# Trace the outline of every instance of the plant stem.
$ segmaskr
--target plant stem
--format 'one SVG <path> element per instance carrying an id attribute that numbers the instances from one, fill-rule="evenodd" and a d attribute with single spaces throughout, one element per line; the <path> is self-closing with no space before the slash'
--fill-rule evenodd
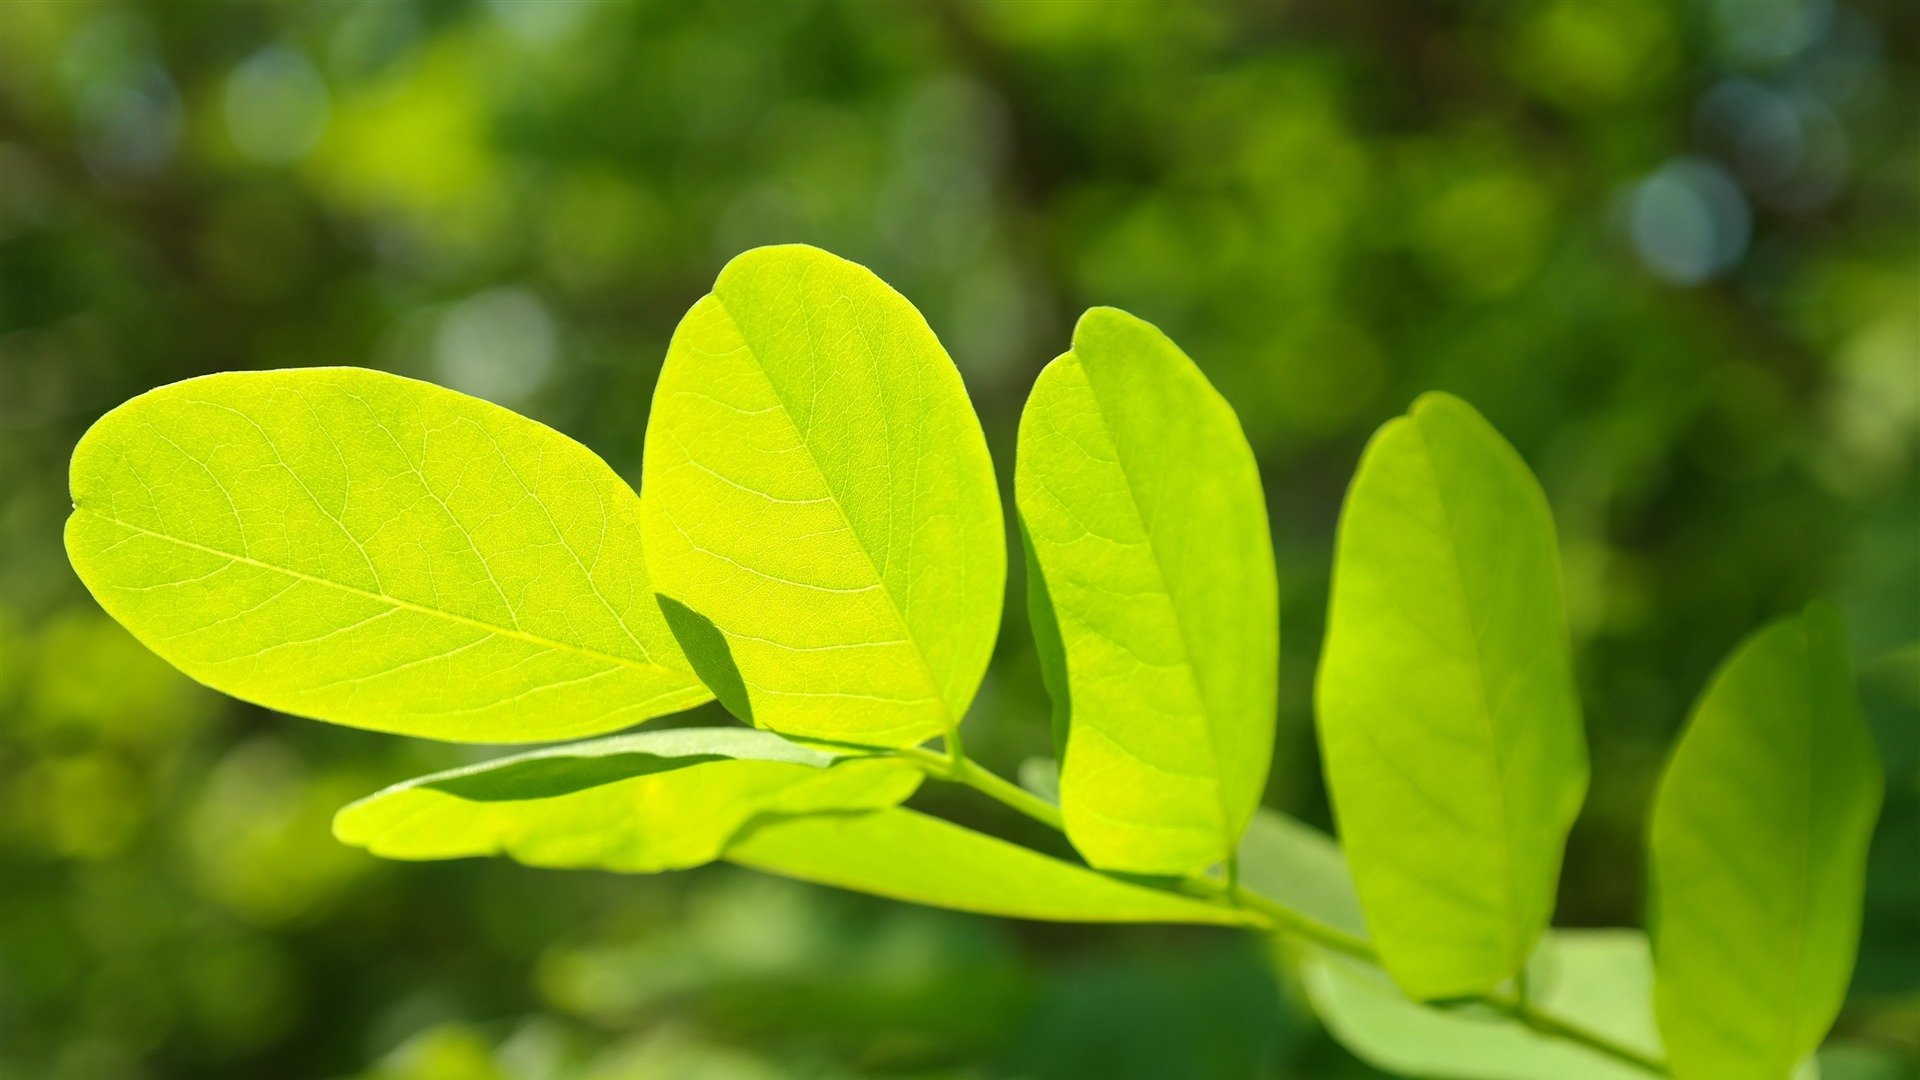
<path id="1" fill-rule="evenodd" d="M 1235 873 L 1226 881 L 1200 873 L 1178 880 L 1177 890 L 1257 915 L 1272 931 L 1304 940 L 1324 949 L 1378 966 L 1378 953 L 1367 940 L 1295 910 L 1271 898 L 1241 888 Z M 935 778 L 962 784 L 1054 830 L 1065 831 L 1061 809 L 964 757 L 956 739 L 951 740 L 946 755 L 916 747 L 893 751 Z M 1661 1060 L 1535 1008 L 1528 998 L 1524 973 L 1511 996 L 1488 994 L 1471 1001 L 1507 1015 L 1541 1036 L 1571 1042 L 1659 1078 L 1671 1075 Z"/>
<path id="2" fill-rule="evenodd" d="M 1064 831 L 1064 824 L 1059 808 L 996 774 L 981 767 L 958 752 L 958 742 L 949 742 L 950 754 L 942 755 L 917 747 L 898 750 L 897 754 L 915 764 L 929 775 L 969 787 L 1032 819 L 1057 831 Z"/>
<path id="3" fill-rule="evenodd" d="M 979 766 L 970 760 L 963 760 L 958 763 L 957 773 L 952 778 L 1057 831 L 1064 831 L 1064 822 L 1059 808 L 1025 789 Z"/>
<path id="4" fill-rule="evenodd" d="M 1654 1076 L 1670 1076 L 1665 1064 L 1658 1058 L 1648 1055 L 1590 1030 L 1569 1023 L 1529 1005 L 1490 997 L 1488 1003 L 1506 1012 L 1519 1022 L 1541 1035 L 1574 1043 Z"/>
<path id="5" fill-rule="evenodd" d="M 1377 965 L 1379 961 L 1375 949 L 1364 939 L 1288 907 L 1261 894 L 1250 892 L 1235 886 L 1226 896 L 1229 902 L 1265 916 L 1278 931 L 1310 942 L 1325 949 Z"/>

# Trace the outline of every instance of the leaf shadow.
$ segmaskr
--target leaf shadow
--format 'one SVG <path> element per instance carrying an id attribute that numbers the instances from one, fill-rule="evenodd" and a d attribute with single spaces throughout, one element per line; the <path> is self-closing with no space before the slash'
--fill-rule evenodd
<path id="1" fill-rule="evenodd" d="M 533 757 L 462 775 L 448 776 L 419 785 L 471 801 L 490 802 L 529 800 L 559 796 L 652 773 L 656 773 L 712 761 L 728 760 L 724 755 L 669 756 L 638 752 L 588 756 L 561 755 Z"/>
<path id="2" fill-rule="evenodd" d="M 655 598 L 669 627 L 693 669 L 727 711 L 746 724 L 754 725 L 750 697 L 725 636 L 711 620 L 671 597 L 656 593 Z"/>
<path id="3" fill-rule="evenodd" d="M 1044 571 L 1035 555 L 1035 548 L 1023 516 L 1017 516 L 1024 554 L 1027 579 L 1027 603 L 1033 643 L 1039 660 L 1043 683 L 1053 703 L 1051 722 L 1056 760 L 1064 767 L 1071 710 L 1070 689 L 1062 635 Z"/>

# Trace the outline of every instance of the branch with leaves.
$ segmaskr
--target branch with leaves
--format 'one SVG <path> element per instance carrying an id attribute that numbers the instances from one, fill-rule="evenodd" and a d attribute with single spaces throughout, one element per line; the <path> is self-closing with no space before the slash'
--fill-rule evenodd
<path id="1" fill-rule="evenodd" d="M 578 442 L 507 410 L 428 384 L 353 368 L 219 374 L 159 388 L 107 414 L 74 451 L 69 557 L 99 602 L 158 654 L 211 687 L 285 713 L 411 736 L 484 743 L 584 740 L 715 699 L 748 726 L 680 728 L 571 742 L 400 783 L 339 811 L 340 840 L 399 860 L 503 855 L 532 866 L 654 873 L 721 861 L 922 904 L 1031 920 L 1215 923 L 1267 934 L 1337 1038 L 1383 1069 L 1462 1077 L 1790 1077 L 1836 1017 L 1856 950 L 1867 839 L 1879 804 L 1879 768 L 1857 707 L 1839 617 L 1823 604 L 1760 631 L 1731 657 L 1698 704 L 1652 810 L 1653 935 L 1549 929 L 1563 849 L 1589 778 L 1549 504 L 1519 455 L 1468 404 L 1436 393 L 1383 427 L 1366 449 L 1342 513 L 1316 713 L 1341 843 L 1260 806 L 1274 735 L 1279 619 L 1272 549 L 1258 469 L 1232 409 L 1173 341 L 1127 313 L 1095 308 L 1037 382 L 1021 422 L 1014 484 L 1035 638 L 1052 698 L 1057 759 L 1016 786 L 965 756 L 959 731 L 995 645 L 1006 578 L 1003 511 L 985 441 L 957 370 L 917 310 L 864 268 L 811 248 L 778 246 L 738 256 L 673 335 L 647 429 L 641 496 Z M 903 806 L 926 778 L 966 785 L 1062 833 L 1085 862 L 1061 860 Z"/>

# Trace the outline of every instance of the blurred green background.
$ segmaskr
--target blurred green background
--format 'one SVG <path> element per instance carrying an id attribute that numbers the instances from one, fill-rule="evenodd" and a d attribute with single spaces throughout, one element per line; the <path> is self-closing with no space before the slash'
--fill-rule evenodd
<path id="1" fill-rule="evenodd" d="M 1638 922 L 1646 800 L 1671 738 L 1711 668 L 1747 630 L 1822 593 L 1845 605 L 1889 778 L 1858 971 L 1830 1078 L 1920 1076 L 1920 4 L 1810 1 L 1091 3 L 111 2 L 0 0 L 0 1079 L 239 1078 L 461 1080 L 822 1077 L 1362 1077 L 1247 938 L 1222 931 L 1022 925 L 901 907 L 718 867 L 655 879 L 537 872 L 502 863 L 382 864 L 329 839 L 334 807 L 406 775 L 487 755 L 269 715 L 190 685 L 103 617 L 64 564 L 65 459 L 86 424 L 135 392 L 216 369 L 354 363 L 424 377 L 516 407 L 577 437 L 635 478 L 651 386 L 674 323 L 730 255 L 755 244 L 805 240 L 868 264 L 922 307 L 963 371 L 1006 480 L 1024 390 L 1087 304 L 1119 304 L 1181 341 L 1237 407 L 1264 466 L 1284 596 L 1283 703 L 1269 804 L 1326 823 L 1308 708 L 1336 511 L 1364 438 L 1424 388 L 1474 401 L 1533 464 L 1557 511 L 1594 763 L 1593 791 L 1572 843 L 1558 921 L 1573 926 Z M 999 658 L 969 724 L 969 749 L 1004 770 L 1048 748 L 1047 707 L 1018 602 L 1011 602 Z M 967 796 L 931 791 L 922 801 L 979 827 L 1047 843 Z"/>

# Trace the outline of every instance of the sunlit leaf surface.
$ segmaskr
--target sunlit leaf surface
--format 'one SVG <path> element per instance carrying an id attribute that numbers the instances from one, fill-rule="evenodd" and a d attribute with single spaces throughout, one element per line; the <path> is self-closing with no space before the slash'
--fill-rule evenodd
<path id="1" fill-rule="evenodd" d="M 1006 558 L 1000 503 L 983 435 L 953 363 L 915 308 L 866 269 L 817 249 L 791 246 L 751 250 L 731 261 L 675 332 L 657 389 L 647 434 L 643 484 L 647 540 L 659 589 L 679 607 L 677 627 L 708 682 L 739 687 L 721 700 L 758 726 L 799 735 L 880 745 L 911 745 L 956 726 L 981 680 L 999 624 Z"/>
<path id="2" fill-rule="evenodd" d="M 656 606 L 641 545 L 638 498 L 601 459 L 563 434 L 487 402 L 417 381 L 358 368 L 218 374 L 169 385 L 134 398 L 96 422 L 73 453 L 67 545 L 71 561 L 99 602 L 153 650 L 207 685 L 270 708 L 358 727 L 450 740 L 496 742 L 551 740 L 614 730 L 707 700 Z"/>
<path id="3" fill-rule="evenodd" d="M 1022 416 L 1016 477 L 1017 500 L 1032 569 L 1033 617 L 1052 692 L 1069 720 L 1060 782 L 1067 835 L 1091 864 L 1117 870 L 1169 874 L 1192 873 L 1224 860 L 1261 797 L 1273 741 L 1279 625 L 1273 554 L 1257 466 L 1232 410 L 1188 357 L 1154 327 L 1122 312 L 1098 307 L 1080 319 L 1071 350 L 1044 369 Z"/>
<path id="4" fill-rule="evenodd" d="M 1237 910 L 1133 884 L 904 808 L 869 813 L 824 815 L 768 820 L 748 830 L 727 848 L 727 858 L 743 865 L 802 879 L 906 901 L 985 914 L 1040 920 L 1091 922 L 1175 922 L 1235 925 L 1249 920 Z"/>

